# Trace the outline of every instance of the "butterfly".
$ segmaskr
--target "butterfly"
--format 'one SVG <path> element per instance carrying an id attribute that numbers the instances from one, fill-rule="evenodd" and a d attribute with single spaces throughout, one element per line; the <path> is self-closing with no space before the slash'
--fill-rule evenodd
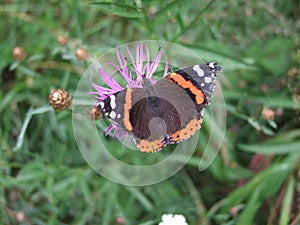
<path id="1" fill-rule="evenodd" d="M 96 106 L 103 116 L 103 118 L 108 118 L 113 124 L 133 137 L 135 144 L 140 151 L 145 152 L 153 152 L 158 151 L 170 144 L 176 144 L 187 139 L 197 132 L 201 127 L 203 119 L 203 111 L 209 104 L 216 86 L 217 74 L 223 69 L 215 62 L 210 62 L 206 64 L 197 64 L 191 67 L 183 68 L 168 74 L 153 84 L 148 78 L 143 77 L 141 88 L 126 88 L 109 96 L 105 99 L 97 102 Z"/>

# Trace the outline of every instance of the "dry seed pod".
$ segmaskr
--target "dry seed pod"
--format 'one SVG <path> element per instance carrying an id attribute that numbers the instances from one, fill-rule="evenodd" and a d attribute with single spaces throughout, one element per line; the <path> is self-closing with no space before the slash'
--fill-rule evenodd
<path id="1" fill-rule="evenodd" d="M 61 111 L 67 109 L 71 104 L 72 99 L 71 98 L 68 92 L 61 89 L 56 89 L 51 92 L 49 96 L 49 105 L 53 107 L 55 111 Z"/>

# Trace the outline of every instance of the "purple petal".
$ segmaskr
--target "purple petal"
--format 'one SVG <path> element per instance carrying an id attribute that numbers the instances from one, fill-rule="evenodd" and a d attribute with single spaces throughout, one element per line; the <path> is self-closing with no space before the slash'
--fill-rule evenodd
<path id="1" fill-rule="evenodd" d="M 123 61 L 121 60 L 120 53 L 118 47 L 116 47 L 116 54 L 119 64 L 122 69 L 123 66 Z"/>
<path id="2" fill-rule="evenodd" d="M 113 79 L 112 75 L 110 75 L 106 74 L 99 66 L 98 71 L 100 74 L 102 78 L 105 82 L 106 83 L 114 90 L 118 90 L 117 91 L 124 89 Z"/>
<path id="3" fill-rule="evenodd" d="M 133 56 L 132 55 L 127 45 L 126 44 L 126 48 L 131 61 L 132 62 L 134 62 Z"/>
<path id="4" fill-rule="evenodd" d="M 116 129 L 116 126 L 114 124 L 110 124 L 107 128 L 105 133 L 106 137 L 111 131 Z"/>
<path id="5" fill-rule="evenodd" d="M 122 141 L 126 138 L 127 134 L 126 132 L 119 132 L 118 136 L 118 140 L 121 141 Z"/>
<path id="6" fill-rule="evenodd" d="M 136 51 L 136 61 L 134 62 L 133 63 L 135 69 L 137 73 L 141 76 L 143 76 L 144 73 L 143 68 L 144 57 L 143 48 L 142 44 L 138 44 Z"/>
<path id="7" fill-rule="evenodd" d="M 165 64 L 164 75 L 165 77 L 168 73 L 169 66 L 168 62 L 168 58 L 166 54 L 165 60 Z"/>
<path id="8" fill-rule="evenodd" d="M 121 69 L 123 68 L 119 68 L 116 64 L 112 63 L 106 63 L 108 64 L 115 68 L 119 73 L 123 76 L 127 83 L 131 81 L 129 78 L 128 74 Z"/>
<path id="9" fill-rule="evenodd" d="M 162 54 L 163 54 L 163 51 L 159 51 L 156 56 L 153 62 L 151 63 L 150 68 L 147 72 L 147 78 L 150 79 L 158 67 L 160 63 L 160 59 Z"/>
<path id="10" fill-rule="evenodd" d="M 144 66 L 144 71 L 143 71 L 145 75 L 145 71 L 147 71 L 148 74 L 148 72 L 150 68 L 150 60 L 151 62 L 150 54 L 147 43 L 146 45 L 146 51 L 147 57 L 146 62 L 147 60 L 145 67 Z M 148 77 L 147 75 L 145 76 Z"/>
<path id="11" fill-rule="evenodd" d="M 119 132 L 120 128 L 119 127 L 115 127 L 113 135 L 113 137 L 116 137 L 118 132 Z"/>
<path id="12" fill-rule="evenodd" d="M 89 92 L 92 94 L 96 96 L 99 100 L 103 100 L 105 99 L 112 94 L 116 92 L 111 89 L 110 89 L 100 86 L 97 85 L 92 82 L 91 83 L 91 84 L 96 91 L 97 92 Z"/>
<path id="13" fill-rule="evenodd" d="M 130 135 L 128 135 L 127 144 L 129 144 L 133 141 L 133 137 Z"/>
<path id="14" fill-rule="evenodd" d="M 141 64 L 141 69 L 140 67 L 140 63 L 141 63 L 143 63 L 137 60 L 135 62 L 134 59 L 130 50 L 127 45 L 126 47 L 127 51 L 129 56 L 132 63 L 132 65 L 137 76 L 137 79 L 135 80 L 142 80 L 142 67 L 143 65 Z M 138 56 L 140 55 L 139 50 L 139 46 L 141 45 L 138 45 L 136 51 L 136 58 L 140 58 Z M 131 72 L 131 76 L 132 78 L 132 74 Z"/>
<path id="15" fill-rule="evenodd" d="M 123 60 L 124 63 L 122 68 L 120 69 L 123 71 L 124 75 L 128 76 L 126 77 L 130 79 L 131 79 L 133 78 L 129 76 L 128 65 L 128 63 L 126 58 L 124 52 L 122 52 L 122 56 Z"/>

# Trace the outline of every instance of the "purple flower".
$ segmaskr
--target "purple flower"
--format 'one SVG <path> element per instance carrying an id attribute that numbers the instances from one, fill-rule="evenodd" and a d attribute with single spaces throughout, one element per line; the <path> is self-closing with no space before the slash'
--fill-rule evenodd
<path id="1" fill-rule="evenodd" d="M 130 50 L 128 46 L 126 46 L 126 50 L 123 51 L 116 47 L 116 53 L 117 63 L 113 62 L 107 62 L 106 64 L 111 66 L 114 70 L 118 72 L 125 81 L 127 86 L 123 87 L 114 79 L 113 74 L 109 74 L 99 67 L 97 68 L 100 75 L 105 82 L 108 87 L 100 86 L 92 82 L 91 83 L 95 91 L 90 92 L 99 102 L 104 100 L 110 96 L 126 88 L 142 88 L 142 83 L 143 77 L 151 81 L 154 85 L 156 81 L 152 79 L 153 74 L 155 73 L 159 66 L 161 62 L 161 58 L 164 52 L 163 50 L 159 50 L 156 55 L 152 61 L 150 54 L 147 44 L 146 44 L 144 49 L 143 43 L 138 43 L 134 52 Z M 113 130 L 113 136 L 118 136 L 118 139 L 121 141 L 126 138 L 126 133 L 118 128 L 115 124 L 111 124 L 107 129 L 105 133 L 107 135 Z M 167 75 L 169 71 L 168 59 L 165 55 L 165 60 L 161 63 L 165 64 L 163 76 Z M 135 54 L 131 53 L 135 52 Z"/>

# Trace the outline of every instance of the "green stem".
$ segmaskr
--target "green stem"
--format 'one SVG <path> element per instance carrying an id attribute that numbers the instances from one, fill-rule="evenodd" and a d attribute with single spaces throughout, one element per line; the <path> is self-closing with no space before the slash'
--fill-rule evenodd
<path id="1" fill-rule="evenodd" d="M 15 147 L 13 149 L 14 152 L 18 151 L 22 146 L 24 141 L 24 137 L 26 130 L 33 115 L 37 114 L 41 114 L 43 113 L 52 111 L 53 109 L 52 107 L 47 105 L 48 106 L 45 106 L 35 109 L 30 108 L 26 115 L 24 122 L 18 137 L 17 140 Z"/>

